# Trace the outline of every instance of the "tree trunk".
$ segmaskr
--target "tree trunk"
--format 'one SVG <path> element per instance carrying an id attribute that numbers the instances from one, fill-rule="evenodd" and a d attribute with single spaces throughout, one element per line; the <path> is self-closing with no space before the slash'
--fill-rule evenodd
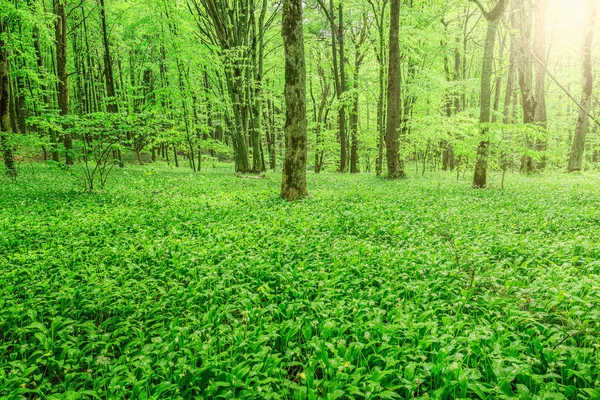
<path id="1" fill-rule="evenodd" d="M 338 21 L 339 25 L 338 30 L 339 54 L 340 83 L 341 97 L 346 91 L 346 79 L 345 66 L 346 62 L 345 57 L 344 34 L 343 4 L 343 0 L 339 5 L 338 9 L 339 17 Z M 339 172 L 345 172 L 347 168 L 348 158 L 348 139 L 346 131 L 346 110 L 344 104 L 340 104 L 339 117 L 339 127 L 340 149 L 340 159 Z"/>
<path id="2" fill-rule="evenodd" d="M 523 113 L 523 124 L 535 124 L 536 99 L 533 84 L 533 64 L 531 43 L 532 31 L 531 3 L 524 0 L 520 0 L 516 3 L 517 7 L 516 27 L 520 34 L 517 41 L 518 55 L 518 78 L 521 95 L 521 102 Z M 522 157 L 521 172 L 532 173 L 535 168 L 534 158 L 529 154 Z M 533 143 L 528 134 L 526 139 L 528 150 L 533 151 Z"/>
<path id="3" fill-rule="evenodd" d="M 61 116 L 66 116 L 69 112 L 68 76 L 67 71 L 67 18 L 64 1 L 59 0 L 54 0 L 54 11 L 56 16 L 55 25 L 56 53 L 57 83 L 58 103 Z M 71 134 L 66 132 L 63 135 L 63 141 L 66 151 L 65 160 L 67 165 L 74 165 L 72 153 L 73 148 Z"/>
<path id="4" fill-rule="evenodd" d="M 592 54 L 592 47 L 594 35 L 596 12 L 595 0 L 588 0 L 588 12 L 582 49 L 582 73 L 583 85 L 582 98 L 580 103 L 581 107 L 578 117 L 572 145 L 568 167 L 569 172 L 581 171 L 582 167 L 582 162 L 585 145 L 586 136 L 589 129 L 589 112 L 592 95 L 593 87 Z"/>
<path id="5" fill-rule="evenodd" d="M 385 95 L 385 35 L 384 23 L 385 11 L 387 4 L 387 0 L 383 1 L 380 8 L 377 8 L 372 0 L 368 0 L 372 7 L 378 33 L 378 37 L 379 41 L 376 56 L 378 64 L 378 82 L 379 84 L 377 102 L 377 127 L 378 137 L 377 144 L 376 175 L 380 176 L 383 169 L 383 162 L 385 143 Z"/>
<path id="6" fill-rule="evenodd" d="M 258 41 L 256 45 L 259 48 L 253 52 L 255 60 L 254 61 L 255 66 L 254 89 L 253 120 L 253 172 L 260 172 L 264 170 L 265 161 L 264 163 L 262 140 L 262 109 L 263 105 L 262 96 L 262 83 L 264 71 L 264 47 L 265 23 L 267 8 L 267 0 L 262 0 L 261 9 L 257 29 L 258 33 L 257 37 Z"/>
<path id="7" fill-rule="evenodd" d="M 547 110 L 545 98 L 546 94 L 545 85 L 546 77 L 547 54 L 545 37 L 547 22 L 547 18 L 548 0 L 538 0 L 536 12 L 536 31 L 534 39 L 534 53 L 539 60 L 543 63 L 543 65 L 535 64 L 535 87 L 536 105 L 534 118 L 538 126 L 546 133 L 547 127 Z M 547 140 L 545 137 L 536 140 L 536 150 L 540 152 L 545 152 L 547 147 Z M 544 154 L 535 167 L 539 170 L 545 169 L 547 161 Z"/>
<path id="8" fill-rule="evenodd" d="M 480 132 L 481 140 L 477 149 L 477 156 L 474 174 L 473 183 L 473 188 L 484 188 L 487 184 L 487 171 L 488 139 L 489 125 L 491 118 L 491 86 L 493 67 L 493 61 L 496 38 L 499 23 L 509 1 L 510 0 L 499 0 L 493 10 L 489 12 L 485 11 L 479 2 L 476 3 L 481 9 L 488 23 L 484 47 L 484 51 L 481 80 L 480 109 Z"/>
<path id="9" fill-rule="evenodd" d="M 0 149 L 2 152 L 7 175 L 15 178 L 17 174 L 14 161 L 13 149 L 9 136 L 11 131 L 10 108 L 10 80 L 7 48 L 4 41 L 5 25 L 4 16 L 0 16 Z"/>
<path id="10" fill-rule="evenodd" d="M 110 53 L 110 48 L 106 23 L 106 19 L 105 0 L 100 0 L 100 10 L 102 29 L 102 35 L 104 50 L 104 68 L 108 101 L 107 110 L 110 113 L 118 113 L 118 105 L 115 92 L 115 87 L 111 56 Z"/>
<path id="11" fill-rule="evenodd" d="M 355 41 L 355 58 L 353 80 L 353 107 L 350 119 L 351 142 L 350 155 L 350 173 L 356 173 L 360 172 L 359 165 L 359 158 L 358 151 L 359 143 L 358 136 L 359 114 L 359 103 L 360 95 L 359 90 L 360 68 L 364 57 L 361 48 L 366 38 L 366 19 L 362 30 L 358 42 Z"/>
<path id="12" fill-rule="evenodd" d="M 388 107 L 387 116 L 387 122 L 385 139 L 386 145 L 386 155 L 388 171 L 388 175 L 389 179 L 405 178 L 405 174 L 401 166 L 399 155 L 399 131 L 401 119 L 401 82 L 399 38 L 400 0 L 392 0 L 391 5 L 389 40 L 388 90 L 387 97 L 387 103 Z"/>
<path id="13" fill-rule="evenodd" d="M 284 43 L 285 61 L 285 90 L 286 112 L 285 137 L 286 146 L 281 193 L 282 198 L 291 201 L 304 197 L 308 194 L 306 180 L 307 142 L 306 97 L 306 72 L 304 51 L 302 19 L 302 0 L 285 0 L 283 8 L 283 15 L 282 34 Z"/>
<path id="14" fill-rule="evenodd" d="M 357 65 L 355 66 L 354 87 L 355 91 L 353 101 L 353 107 L 350 119 L 351 142 L 350 157 L 350 173 L 356 173 L 360 172 L 359 166 L 358 149 L 359 142 L 358 139 L 359 108 L 359 104 L 358 81 L 359 77 L 358 74 L 358 70 L 359 66 Z"/>

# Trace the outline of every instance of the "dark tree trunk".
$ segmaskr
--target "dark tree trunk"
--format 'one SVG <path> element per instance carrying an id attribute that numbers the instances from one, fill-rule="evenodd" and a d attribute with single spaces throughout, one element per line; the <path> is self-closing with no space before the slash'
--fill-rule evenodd
<path id="1" fill-rule="evenodd" d="M 392 0 L 391 5 L 390 17 L 389 46 L 388 84 L 387 103 L 387 122 L 385 139 L 386 145 L 386 155 L 388 171 L 388 175 L 389 179 L 405 178 L 405 174 L 402 167 L 399 156 L 399 133 L 401 118 L 401 82 L 399 36 L 400 4 L 400 0 Z"/>
<path id="2" fill-rule="evenodd" d="M 59 0 L 54 0 L 54 11 L 56 16 L 55 25 L 56 53 L 57 82 L 58 102 L 60 115 L 65 116 L 69 113 L 69 99 L 68 86 L 67 63 L 67 18 L 64 1 Z M 63 141 L 66 151 L 65 160 L 67 165 L 73 165 L 74 163 L 72 152 L 73 148 L 71 134 L 66 132 L 63 135 Z"/>
<path id="3" fill-rule="evenodd" d="M 306 180 L 307 144 L 306 97 L 306 72 L 304 52 L 302 18 L 302 0 L 285 0 L 283 8 L 283 15 L 282 34 L 284 43 L 285 61 L 285 91 L 286 111 L 285 140 L 286 144 L 281 194 L 282 198 L 291 201 L 304 197 L 308 194 Z"/>
<path id="4" fill-rule="evenodd" d="M 0 16 L 0 149 L 2 152 L 7 175 L 15 178 L 17 174 L 14 161 L 13 149 L 9 136 L 11 132 L 10 107 L 10 83 L 9 68 L 7 48 L 4 42 L 5 24 L 4 16 Z"/>
<path id="5" fill-rule="evenodd" d="M 102 35 L 104 50 L 104 68 L 108 101 L 107 107 L 107 111 L 111 113 L 118 113 L 118 105 L 116 95 L 114 79 L 108 34 L 106 23 L 106 17 L 105 0 L 100 0 L 100 11 L 102 27 Z"/>

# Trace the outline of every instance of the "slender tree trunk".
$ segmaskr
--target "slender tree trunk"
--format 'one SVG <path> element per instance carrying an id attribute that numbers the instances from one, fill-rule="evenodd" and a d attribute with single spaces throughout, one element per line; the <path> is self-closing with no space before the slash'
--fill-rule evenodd
<path id="1" fill-rule="evenodd" d="M 36 23 L 32 29 L 32 33 L 33 43 L 35 51 L 38 74 L 42 77 L 46 78 L 46 72 L 44 66 L 42 54 L 42 49 L 40 39 L 40 31 L 39 27 Z M 50 136 L 52 161 L 59 162 L 60 160 L 57 144 L 56 132 L 53 130 L 49 130 Z M 47 86 L 43 78 L 40 83 L 40 91 L 42 92 L 43 104 L 42 109 L 50 106 L 50 98 L 48 94 Z M 33 13 L 35 5 L 33 0 L 29 0 L 29 5 Z M 39 110 L 38 114 L 42 114 L 42 110 Z M 39 133 L 43 136 L 43 131 Z M 46 160 L 46 153 L 44 149 L 45 157 Z"/>
<path id="2" fill-rule="evenodd" d="M 376 175 L 380 176 L 383 169 L 383 163 L 385 144 L 385 71 L 385 28 L 384 20 L 385 18 L 385 10 L 389 0 L 383 0 L 379 9 L 372 0 L 368 0 L 372 7 L 377 29 L 379 42 L 376 54 L 378 65 L 378 78 L 379 88 L 377 100 L 377 127 L 378 137 L 377 144 Z"/>
<path id="3" fill-rule="evenodd" d="M 9 136 L 12 130 L 10 116 L 10 79 L 8 57 L 7 48 L 4 40 L 5 36 L 5 29 L 6 23 L 3 16 L 0 16 L 0 149 L 2 152 L 7 175 L 11 177 L 16 177 L 17 173 L 14 161 L 13 149 Z"/>
<path id="4" fill-rule="evenodd" d="M 56 49 L 57 86 L 60 115 L 65 116 L 69 113 L 69 99 L 68 86 L 67 63 L 67 18 L 64 1 L 59 0 L 54 0 L 54 11 L 56 16 L 55 27 Z M 63 135 L 63 141 L 66 151 L 65 160 L 67 165 L 74 165 L 72 153 L 73 148 L 71 134 L 66 132 Z"/>
<path id="5" fill-rule="evenodd" d="M 582 98 L 580 103 L 581 107 L 578 117 L 572 145 L 568 167 L 568 172 L 580 171 L 582 168 L 582 162 L 585 145 L 586 136 L 589 129 L 589 112 L 592 95 L 593 87 L 592 52 L 592 47 L 594 36 L 596 9 L 595 0 L 588 0 L 588 12 L 582 49 L 582 75 L 583 85 Z"/>
<path id="6" fill-rule="evenodd" d="M 177 152 L 177 148 L 175 144 L 172 145 L 173 154 L 175 165 L 178 169 L 180 165 L 179 163 L 179 160 Z"/>
<path id="7" fill-rule="evenodd" d="M 496 35 L 501 18 L 508 4 L 509 0 L 499 0 L 495 7 L 490 12 L 486 12 L 478 1 L 477 3 L 484 15 L 488 23 L 484 47 L 484 51 L 481 80 L 480 117 L 480 132 L 481 140 L 477 149 L 477 156 L 474 174 L 473 183 L 473 188 L 484 188 L 487 184 L 487 170 L 488 140 L 489 124 L 491 120 L 491 85 L 493 69 L 493 58 L 496 39 Z"/>
<path id="8" fill-rule="evenodd" d="M 493 110 L 492 121 L 493 123 L 497 122 L 501 95 L 503 74 L 497 74 L 495 84 L 494 97 Z M 499 52 L 499 56 L 498 63 L 500 69 L 502 66 L 504 55 L 504 47 L 506 42 L 507 34 L 502 38 L 500 45 Z"/>
<path id="9" fill-rule="evenodd" d="M 402 167 L 399 156 L 399 133 L 401 118 L 401 80 L 399 38 L 400 0 L 391 0 L 389 40 L 388 88 L 387 99 L 387 122 L 385 139 L 386 145 L 386 155 L 388 170 L 388 175 L 389 179 L 405 178 L 405 174 Z"/>
<path id="10" fill-rule="evenodd" d="M 509 68 L 507 74 L 507 79 L 505 89 L 505 93 L 503 109 L 503 124 L 508 124 L 513 122 L 511 119 L 511 110 L 514 87 L 515 76 L 516 74 L 516 63 L 517 51 L 515 41 L 511 39 L 509 54 Z"/>
<path id="11" fill-rule="evenodd" d="M 359 66 L 355 64 L 354 89 L 355 91 L 353 101 L 353 107 L 350 119 L 351 142 L 350 157 L 350 173 L 356 173 L 360 172 L 359 165 L 358 148 L 359 144 L 358 137 L 359 111 L 358 75 L 358 70 Z"/>
<path id="12" fill-rule="evenodd" d="M 284 43 L 285 61 L 285 90 L 286 112 L 285 138 L 286 144 L 281 194 L 284 199 L 291 201 L 304 197 L 308 194 L 306 180 L 307 144 L 306 97 L 306 72 L 304 51 L 302 19 L 302 0 L 284 0 L 282 34 Z"/>
<path id="13" fill-rule="evenodd" d="M 339 25 L 338 30 L 339 54 L 340 82 L 341 96 L 346 92 L 346 75 L 345 68 L 346 62 L 345 57 L 344 34 L 343 1 L 339 5 L 338 10 L 339 16 L 338 21 Z M 340 105 L 339 116 L 340 152 L 340 159 L 339 172 L 346 172 L 348 161 L 348 139 L 346 131 L 346 107 L 342 104 Z"/>
<path id="14" fill-rule="evenodd" d="M 545 96 L 546 98 L 546 74 L 547 56 L 545 35 L 547 26 L 548 0 L 538 0 L 536 11 L 536 31 L 534 39 L 534 53 L 539 60 L 543 63 L 543 65 L 535 64 L 535 93 L 536 98 L 535 119 L 537 125 L 542 129 L 545 135 L 547 128 L 547 110 Z M 547 140 L 545 137 L 536 140 L 536 150 L 540 152 L 545 152 L 547 147 Z M 542 155 L 541 159 L 536 166 L 538 170 L 542 170 L 546 168 L 547 159 L 545 155 Z"/>
<path id="15" fill-rule="evenodd" d="M 533 84 L 533 64 L 531 43 L 532 31 L 532 18 L 530 1 L 526 0 L 519 0 L 515 2 L 517 7 L 516 28 L 520 34 L 517 40 L 518 56 L 518 78 L 521 95 L 521 102 L 523 113 L 523 124 L 535 124 L 536 99 Z M 533 157 L 529 154 L 522 157 L 521 170 L 523 172 L 530 173 L 534 171 L 535 165 Z M 533 152 L 533 143 L 528 134 L 526 137 L 526 143 L 529 150 Z"/>
<path id="16" fill-rule="evenodd" d="M 107 102 L 107 112 L 115 114 L 119 112 L 118 101 L 116 95 L 115 85 L 112 64 L 112 58 L 111 58 L 109 41 L 106 23 L 106 13 L 105 0 L 100 0 L 100 11 L 104 52 L 104 69 L 106 86 Z M 117 154 L 120 168 L 124 168 L 124 164 L 121 149 L 117 148 Z M 131 135 L 128 133 L 128 139 L 131 139 Z"/>
<path id="17" fill-rule="evenodd" d="M 263 105 L 262 96 L 262 83 L 264 71 L 264 45 L 265 23 L 267 8 L 267 0 L 262 0 L 261 9 L 257 29 L 257 41 L 256 45 L 257 49 L 253 53 L 258 57 L 254 61 L 255 68 L 254 87 L 253 122 L 253 172 L 259 172 L 264 170 L 264 160 L 262 147 L 262 109 Z"/>
<path id="18" fill-rule="evenodd" d="M 111 55 L 106 22 L 106 13 L 105 0 L 100 0 L 100 10 L 102 30 L 102 35 L 104 50 L 104 68 L 108 101 L 107 107 L 107 111 L 111 113 L 118 113 L 118 105 L 116 95 Z"/>
<path id="19" fill-rule="evenodd" d="M 267 100 L 267 105 L 266 116 L 265 120 L 267 127 L 266 131 L 267 139 L 267 144 L 269 156 L 269 163 L 270 169 L 274 171 L 276 168 L 276 148 L 274 126 L 273 117 L 274 119 L 274 111 L 273 100 Z"/>

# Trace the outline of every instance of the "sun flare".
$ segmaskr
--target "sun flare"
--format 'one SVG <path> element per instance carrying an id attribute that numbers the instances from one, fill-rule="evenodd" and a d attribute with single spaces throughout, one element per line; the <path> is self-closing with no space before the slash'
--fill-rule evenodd
<path id="1" fill-rule="evenodd" d="M 550 44 L 562 52 L 568 54 L 578 53 L 580 49 L 582 35 L 589 11 L 589 5 L 590 1 L 596 2 L 597 8 L 600 3 L 598 0 L 549 0 L 547 5 L 549 18 L 548 30 L 551 39 Z"/>

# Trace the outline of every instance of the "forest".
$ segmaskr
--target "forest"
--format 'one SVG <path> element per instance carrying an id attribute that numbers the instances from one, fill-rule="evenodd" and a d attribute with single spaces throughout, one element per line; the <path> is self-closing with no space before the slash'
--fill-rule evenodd
<path id="1" fill-rule="evenodd" d="M 207 399 L 230 398 L 281 399 L 600 399 L 600 128 L 598 90 L 598 0 L 0 0 L 0 399 Z"/>

